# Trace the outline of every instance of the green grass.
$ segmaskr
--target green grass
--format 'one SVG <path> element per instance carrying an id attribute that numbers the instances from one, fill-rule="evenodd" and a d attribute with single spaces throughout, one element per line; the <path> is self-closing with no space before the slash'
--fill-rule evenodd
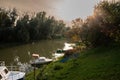
<path id="1" fill-rule="evenodd" d="M 26 73 L 25 80 L 34 80 L 34 71 L 31 72 L 27 74 Z M 35 79 L 37 77 L 40 71 L 40 69 L 36 69 L 35 72 Z"/>
<path id="2" fill-rule="evenodd" d="M 120 80 L 120 47 L 98 47 L 100 48 L 91 49 L 87 51 L 83 52 L 81 52 L 79 58 L 75 59 L 72 59 L 64 63 L 58 62 L 60 61 L 52 63 L 48 65 L 42 73 L 42 75 L 38 74 L 37 78 L 39 79 L 37 80 Z"/>

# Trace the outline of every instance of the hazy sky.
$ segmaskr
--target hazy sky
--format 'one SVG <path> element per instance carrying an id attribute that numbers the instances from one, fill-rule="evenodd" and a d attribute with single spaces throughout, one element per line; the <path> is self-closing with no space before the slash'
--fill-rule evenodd
<path id="1" fill-rule="evenodd" d="M 94 5 L 98 3 L 101 0 L 0 0 L 0 6 L 3 7 L 12 8 L 14 7 L 21 11 L 29 11 L 33 12 L 46 11 L 47 13 L 47 14 L 55 16 L 60 19 L 62 19 L 66 21 L 70 21 L 76 18 L 80 17 L 84 19 L 88 16 L 92 14 L 93 9 Z"/>

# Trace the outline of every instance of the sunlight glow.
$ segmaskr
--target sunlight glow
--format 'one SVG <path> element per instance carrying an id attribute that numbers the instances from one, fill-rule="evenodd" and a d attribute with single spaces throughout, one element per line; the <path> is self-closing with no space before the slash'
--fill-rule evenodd
<path id="1" fill-rule="evenodd" d="M 0 0 L 0 7 L 16 8 L 20 11 L 37 12 L 43 11 L 47 12 L 48 15 L 54 16 L 59 19 L 62 19 L 69 22 L 72 20 L 80 17 L 80 18 L 84 19 L 88 16 L 92 14 L 95 4 L 96 4 L 100 1 L 102 0 L 33 0 L 35 1 L 31 0 Z"/>
<path id="2" fill-rule="evenodd" d="M 63 2 L 57 6 L 57 11 L 58 17 L 59 15 L 61 19 L 68 21 L 70 21 L 76 18 L 81 17 L 83 19 L 84 19 L 88 16 L 92 14 L 95 4 L 96 4 L 101 0 L 63 0 Z"/>

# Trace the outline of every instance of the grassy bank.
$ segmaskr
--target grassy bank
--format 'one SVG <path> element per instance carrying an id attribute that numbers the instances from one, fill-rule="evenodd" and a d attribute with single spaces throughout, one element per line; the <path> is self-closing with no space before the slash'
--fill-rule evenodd
<path id="1" fill-rule="evenodd" d="M 46 67 L 46 68 L 43 72 L 42 70 L 42 75 L 39 73 L 37 77 L 38 80 L 120 80 L 120 47 L 116 46 L 118 47 L 101 47 L 93 49 L 91 49 L 87 51 L 80 53 L 80 54 L 79 58 L 75 59 L 71 59 L 68 61 L 64 63 L 58 62 L 60 61 L 52 63 Z"/>
<path id="2" fill-rule="evenodd" d="M 30 72 L 31 73 L 26 74 L 25 80 L 34 80 L 38 75 L 40 71 L 41 70 L 37 69 L 36 68 L 35 73 L 34 75 L 34 71 Z"/>

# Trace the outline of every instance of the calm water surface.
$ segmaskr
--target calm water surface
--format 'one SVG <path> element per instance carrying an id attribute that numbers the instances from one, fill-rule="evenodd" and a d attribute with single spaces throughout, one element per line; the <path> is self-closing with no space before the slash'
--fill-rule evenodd
<path id="1" fill-rule="evenodd" d="M 45 41 L 35 42 L 28 44 L 17 46 L 7 48 L 1 49 L 0 50 L 0 61 L 5 61 L 7 65 L 13 64 L 14 63 L 14 59 L 17 57 L 19 57 L 19 61 L 23 63 L 29 62 L 32 58 L 31 54 L 32 56 L 32 53 L 36 53 L 40 55 L 41 56 L 43 56 L 51 58 L 51 56 L 52 52 L 58 48 L 63 48 L 65 40 L 43 40 Z"/>

